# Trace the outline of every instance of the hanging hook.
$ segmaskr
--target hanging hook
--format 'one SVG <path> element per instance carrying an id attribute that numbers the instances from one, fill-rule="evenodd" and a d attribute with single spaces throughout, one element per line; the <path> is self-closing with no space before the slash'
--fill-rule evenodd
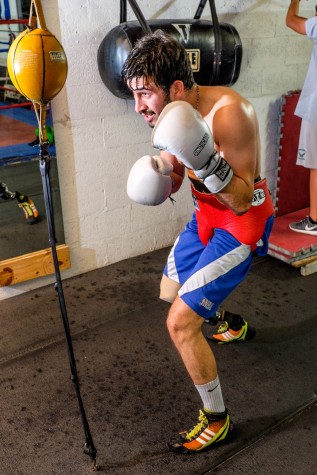
<path id="1" fill-rule="evenodd" d="M 31 0 L 30 11 L 29 20 L 29 24 L 28 26 L 33 30 L 36 26 L 36 20 L 39 27 L 40 28 L 44 30 L 47 30 L 46 24 L 42 7 L 41 3 L 37 0 Z M 33 14 L 34 10 L 36 15 L 35 17 Z"/>

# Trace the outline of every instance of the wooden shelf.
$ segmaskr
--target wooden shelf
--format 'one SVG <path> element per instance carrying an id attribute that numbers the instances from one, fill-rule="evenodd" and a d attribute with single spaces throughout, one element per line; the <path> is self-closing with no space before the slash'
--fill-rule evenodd
<path id="1" fill-rule="evenodd" d="M 25 281 L 49 275 L 56 273 L 55 272 L 51 249 L 47 248 L 39 251 L 27 254 L 6 260 L 0 261 L 0 287 L 9 286 Z M 63 270 L 71 268 L 69 247 L 66 244 L 56 246 L 59 265 L 59 269 Z"/>

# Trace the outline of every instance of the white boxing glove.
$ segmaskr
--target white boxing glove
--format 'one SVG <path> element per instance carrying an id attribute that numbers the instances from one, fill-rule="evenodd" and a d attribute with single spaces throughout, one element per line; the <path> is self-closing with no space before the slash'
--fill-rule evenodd
<path id="1" fill-rule="evenodd" d="M 193 169 L 197 177 L 203 180 L 204 184 L 212 193 L 216 193 L 222 190 L 230 181 L 233 175 L 233 171 L 224 158 L 220 156 L 214 148 L 214 142 L 212 134 L 206 122 L 199 113 L 188 103 L 184 101 L 175 101 L 166 105 L 161 113 L 152 133 L 152 143 L 153 147 L 161 150 L 165 150 L 174 155 L 188 168 Z"/>
<path id="2" fill-rule="evenodd" d="M 161 157 L 146 155 L 139 159 L 132 167 L 129 174 L 127 184 L 127 193 L 130 199 L 140 204 L 154 206 L 161 204 L 170 196 L 172 189 L 172 179 L 171 174 L 173 170 L 173 165 Z"/>

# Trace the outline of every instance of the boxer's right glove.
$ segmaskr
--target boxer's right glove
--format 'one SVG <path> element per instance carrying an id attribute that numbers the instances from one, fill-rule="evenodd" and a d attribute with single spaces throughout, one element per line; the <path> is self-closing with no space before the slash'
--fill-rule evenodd
<path id="1" fill-rule="evenodd" d="M 173 170 L 173 166 L 166 160 L 161 157 L 146 155 L 135 162 L 130 171 L 127 183 L 127 193 L 130 199 L 140 204 L 152 206 L 158 205 L 162 203 L 170 196 L 172 189 L 172 179 L 171 174 Z"/>
<path id="2" fill-rule="evenodd" d="M 152 133 L 152 143 L 153 147 L 161 150 L 165 150 L 174 155 L 188 168 L 193 169 L 195 174 L 198 178 L 202 179 L 205 185 L 212 193 L 216 193 L 222 190 L 230 181 L 233 175 L 233 171 L 224 158 L 220 156 L 214 148 L 214 141 L 210 130 L 206 122 L 198 112 L 188 103 L 184 101 L 175 101 L 166 105 L 161 113 Z"/>

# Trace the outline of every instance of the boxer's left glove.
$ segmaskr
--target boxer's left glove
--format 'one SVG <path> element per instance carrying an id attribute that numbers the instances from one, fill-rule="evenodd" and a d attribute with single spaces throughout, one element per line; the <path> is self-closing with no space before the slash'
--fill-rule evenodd
<path id="1" fill-rule="evenodd" d="M 173 170 L 173 166 L 168 161 L 161 158 L 163 157 L 146 155 L 139 159 L 132 167 L 129 174 L 127 184 L 127 193 L 130 199 L 140 204 L 151 206 L 155 206 L 161 204 L 170 196 L 172 189 L 172 179 L 171 174 Z"/>

